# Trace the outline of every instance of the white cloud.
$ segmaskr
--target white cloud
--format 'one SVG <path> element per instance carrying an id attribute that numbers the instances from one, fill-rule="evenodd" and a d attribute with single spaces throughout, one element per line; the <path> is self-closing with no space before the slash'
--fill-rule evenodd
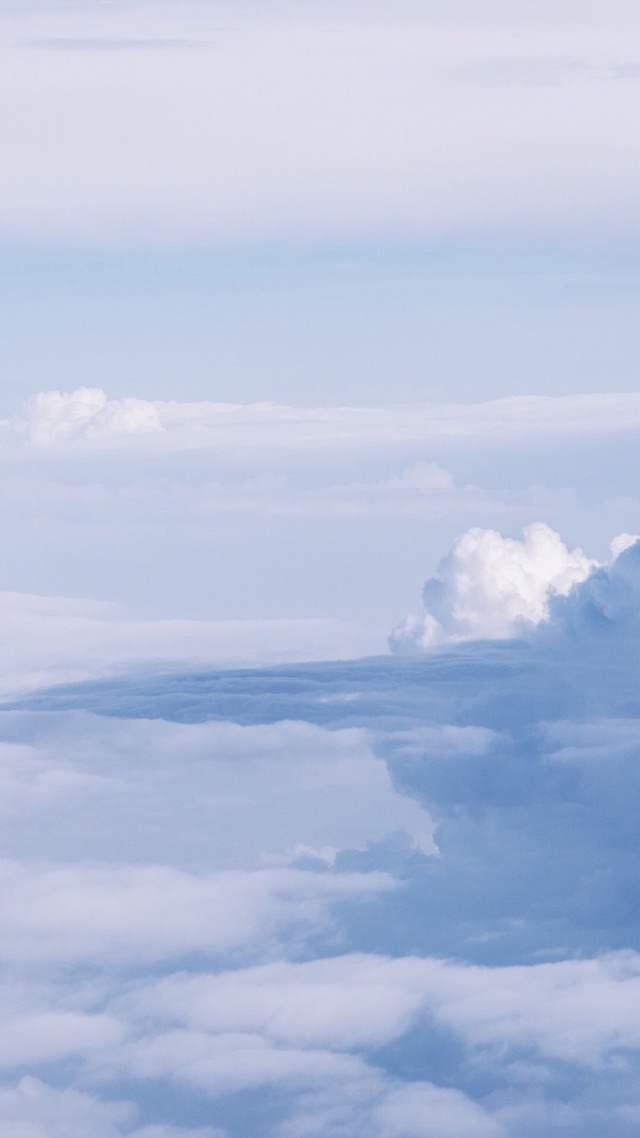
<path id="1" fill-rule="evenodd" d="M 123 1033 L 121 1027 L 114 1018 L 104 1015 L 88 1015 L 70 1011 L 53 1011 L 45 1010 L 26 1015 L 9 1017 L 4 1020 L 0 1032 L 0 1069 L 12 1069 L 37 1066 L 46 1063 L 53 1063 L 78 1055 L 87 1055 L 115 1044 Z"/>
<path id="2" fill-rule="evenodd" d="M 30 811 L 46 812 L 55 809 L 55 803 L 74 798 L 80 799 L 104 792 L 105 783 L 96 773 L 75 769 L 65 758 L 53 763 L 40 753 L 37 748 L 24 745 L 0 742 L 0 816 L 6 818 L 12 815 L 23 817 Z"/>
<path id="3" fill-rule="evenodd" d="M 443 985 L 432 1009 L 439 1020 L 458 1032 L 474 1047 L 490 1049 L 490 1055 L 534 1047 L 542 1059 L 553 1062 L 560 1060 L 594 1068 L 615 1066 L 617 1055 L 640 1049 L 640 958 L 633 952 L 592 960 L 571 960 L 528 967 L 488 969 L 445 969 L 439 978 Z"/>
<path id="4" fill-rule="evenodd" d="M 187 666 L 202 665 L 237 666 L 280 662 L 285 660 L 342 659 L 379 651 L 383 644 L 375 629 L 330 619 L 231 620 L 135 619 L 113 604 L 0 591 L 0 687 L 5 693 L 50 684 L 85 679 L 145 663 L 159 668 L 169 661 Z"/>
<path id="5" fill-rule="evenodd" d="M 342 1084 L 369 1082 L 375 1086 L 379 1079 L 378 1073 L 357 1056 L 319 1048 L 313 1049 L 274 1046 L 266 1037 L 240 1032 L 215 1034 L 186 1030 L 159 1032 L 104 1054 L 104 1070 L 111 1076 L 132 1075 L 139 1079 L 162 1079 L 203 1091 L 212 1097 L 268 1086 L 295 1092 L 334 1085 L 338 1100 L 341 1096 Z M 95 1063 L 96 1073 L 101 1074 L 100 1065 Z"/>
<path id="6" fill-rule="evenodd" d="M 91 1095 L 71 1089 L 58 1090 L 48 1086 L 37 1079 L 26 1076 L 20 1080 L 14 1089 L 0 1088 L 0 1138 L 87 1138 L 88 1133 L 94 1138 L 118 1138 L 125 1132 L 130 1132 L 129 1124 L 133 1117 L 133 1108 L 127 1103 L 104 1103 L 96 1101 Z"/>
<path id="7" fill-rule="evenodd" d="M 379 1047 L 403 1035 L 407 1029 L 424 1020 L 425 1012 L 478 1051 L 477 1063 L 490 1063 L 531 1048 L 544 1063 L 561 1060 L 589 1068 L 610 1067 L 623 1052 L 640 1050 L 640 956 L 629 951 L 589 960 L 570 960 L 524 966 L 487 968 L 434 959 L 411 957 L 393 959 L 356 954 L 300 964 L 284 962 L 214 975 L 176 975 L 139 989 L 117 1004 L 119 1014 L 130 1022 L 155 1020 L 161 1033 L 162 1026 L 219 1037 L 260 1038 L 276 1046 L 344 1051 Z"/>
<path id="8" fill-rule="evenodd" d="M 373 1113 L 375 1121 L 379 1128 L 379 1138 L 463 1138 L 500 1138 L 506 1134 L 501 1125 L 484 1110 L 459 1091 L 437 1087 L 431 1084 L 419 1082 L 399 1089 L 389 1094 Z"/>
<path id="9" fill-rule="evenodd" d="M 214 1034 L 241 1033 L 264 1036 L 279 1046 L 331 1049 L 341 1051 L 380 1046 L 400 1036 L 415 1020 L 425 1005 L 425 980 L 434 967 L 428 962 L 408 959 L 393 961 L 362 954 L 303 963 L 279 962 L 258 967 L 213 975 L 174 975 L 134 994 L 128 1007 L 138 1017 L 153 1016 L 156 1020 Z"/>
<path id="10" fill-rule="evenodd" d="M 308 930 L 331 926 L 330 906 L 343 899 L 365 899 L 393 887 L 393 880 L 386 874 L 323 874 L 285 868 L 252 872 L 232 871 L 194 875 L 165 865 L 125 866 L 66 865 L 47 867 L 5 861 L 0 864 L 0 958 L 14 962 L 31 960 L 45 964 L 92 963 L 108 968 L 147 964 L 196 952 L 212 955 L 267 949 L 286 933 L 292 943 Z"/>
<path id="11" fill-rule="evenodd" d="M 640 535 L 634 535 L 626 533 L 622 533 L 614 538 L 611 543 L 610 548 L 612 559 L 616 560 L 620 554 L 640 540 Z"/>
<path id="12" fill-rule="evenodd" d="M 475 639 L 496 639 L 514 637 L 526 627 L 536 625 L 549 616 L 549 599 L 555 595 L 565 596 L 574 585 L 586 579 L 596 562 L 587 558 L 581 549 L 569 550 L 556 532 L 542 522 L 525 527 L 523 540 L 504 538 L 494 530 L 472 529 L 458 540 L 438 567 L 438 576 L 426 583 L 423 595 L 425 612 L 418 616 L 412 614 L 391 633 L 390 646 L 396 652 L 425 651 L 443 644 Z"/>
<path id="13" fill-rule="evenodd" d="M 618 68 L 627 64 L 637 22 L 623 24 L 573 7 L 572 21 L 530 12 L 515 16 L 493 4 L 490 20 L 457 5 L 458 18 L 416 5 L 343 6 L 297 5 L 215 5 L 142 3 L 134 5 L 93 5 L 35 6 L 3 16 L 2 102 L 15 108 L 1 136 L 6 163 L 2 226 L 6 234 L 118 239 L 230 239 L 424 233 L 522 227 L 590 231 L 634 227 L 639 168 L 632 145 L 636 108 Z M 532 71 L 556 82 L 527 83 Z M 103 50 L 132 43 L 140 50 Z"/>
<path id="14" fill-rule="evenodd" d="M 5 423 L 5 446 L 10 439 L 25 439 L 39 447 L 77 443 L 81 453 L 129 439 L 129 447 L 144 447 L 146 453 L 214 447 L 224 452 L 250 447 L 258 450 L 276 447 L 298 452 L 313 449 L 344 449 L 464 439 L 506 440 L 614 433 L 640 427 L 640 394 L 635 392 L 560 396 L 514 396 L 475 404 L 433 403 L 411 406 L 353 407 L 296 407 L 270 403 L 236 404 L 212 402 L 149 401 L 130 397 L 112 400 L 102 389 L 82 387 L 70 392 L 42 391 L 27 402 L 22 416 Z M 390 489 L 452 489 L 451 475 L 435 463 L 422 460 L 385 483 Z"/>
<path id="15" fill-rule="evenodd" d="M 18 844 L 23 856 L 38 855 L 45 835 L 50 859 L 82 858 L 90 845 L 94 857 L 113 862 L 170 859 L 173 866 L 204 869 L 245 868 L 286 863 L 304 855 L 332 862 L 340 849 L 362 848 L 400 830 L 425 852 L 434 852 L 431 818 L 415 801 L 394 789 L 385 762 L 374 755 L 366 734 L 360 730 L 329 731 L 305 722 L 248 725 L 220 722 L 189 724 L 93 717 L 80 713 L 33 720 L 31 716 L 0 715 L 0 732 L 24 741 L 0 743 L 0 811 L 7 840 Z"/>
<path id="16" fill-rule="evenodd" d="M 25 1076 L 13 1087 L 0 1088 L 0 1138 L 89 1138 L 169 1138 L 224 1138 L 222 1131 L 208 1127 L 194 1129 L 160 1125 L 137 1127 L 134 1120 L 136 1111 L 131 1103 L 100 1101 L 88 1093 L 70 1089 L 57 1089 L 31 1076 Z"/>
<path id="17" fill-rule="evenodd" d="M 455 488 L 455 481 L 450 473 L 436 463 L 420 462 L 403 471 L 399 476 L 394 476 L 385 484 L 389 489 L 410 490 L 451 490 Z"/>
<path id="18" fill-rule="evenodd" d="M 129 397 L 117 400 L 109 400 L 105 392 L 97 388 L 81 387 L 72 392 L 62 393 L 57 391 L 41 392 L 28 401 L 25 407 L 26 418 L 16 424 L 17 430 L 24 430 L 29 441 L 41 444 L 49 444 L 76 438 L 100 438 L 104 436 L 154 433 L 162 430 L 159 412 L 152 402 Z"/>

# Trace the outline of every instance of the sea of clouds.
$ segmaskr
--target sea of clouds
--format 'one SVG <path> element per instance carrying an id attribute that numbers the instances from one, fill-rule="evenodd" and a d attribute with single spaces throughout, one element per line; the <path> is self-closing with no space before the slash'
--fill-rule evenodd
<path id="1" fill-rule="evenodd" d="M 0 715 L 2 846 L 0 867 L 1 1135 L 17 1138 L 361 1138 L 632 1138 L 640 1122 L 640 840 L 638 836 L 640 540 L 623 533 L 603 563 L 567 546 L 550 527 L 536 522 L 519 539 L 475 528 L 458 539 L 424 589 L 424 607 L 392 632 L 390 655 L 231 669 L 141 664 L 114 678 L 102 656 L 90 681 L 50 684 L 55 672 L 6 688 Z M 96 617 L 70 604 L 55 616 L 72 631 Z M 68 656 L 60 655 L 58 680 L 67 680 Z"/>

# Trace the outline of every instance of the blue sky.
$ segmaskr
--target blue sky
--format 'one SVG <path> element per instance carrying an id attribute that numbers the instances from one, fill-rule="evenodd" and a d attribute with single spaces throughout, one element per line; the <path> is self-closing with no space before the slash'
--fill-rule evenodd
<path id="1" fill-rule="evenodd" d="M 637 5 L 627 0 L 268 0 L 37 0 L 0 6 L 0 151 L 0 311 L 0 1138 L 603 1138 L 636 1138 L 640 1116 L 640 929 L 638 923 L 638 676 L 640 589 L 638 250 L 640 50 Z"/>
<path id="2" fill-rule="evenodd" d="M 306 405 L 348 402 L 358 404 L 490 398 L 516 393 L 562 394 L 585 391 L 634 390 L 638 369 L 636 323 L 638 288 L 636 248 L 621 244 L 540 242 L 501 235 L 464 242 L 458 239 L 392 244 L 385 241 L 310 247 L 271 243 L 264 247 L 111 250 L 6 246 L 0 280 L 3 311 L 3 414 L 15 413 L 25 395 L 49 387 L 68 389 L 86 383 L 103 387 L 113 396 L 206 399 L 248 402 L 264 399 Z"/>

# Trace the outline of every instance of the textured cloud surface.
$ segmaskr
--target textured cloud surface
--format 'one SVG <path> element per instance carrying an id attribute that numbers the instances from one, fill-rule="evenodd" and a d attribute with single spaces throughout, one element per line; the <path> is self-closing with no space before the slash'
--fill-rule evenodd
<path id="1" fill-rule="evenodd" d="M 238 670 L 138 674 L 40 690 L 0 710 L 2 821 L 0 900 L 1 1103 L 6 1134 L 43 1138 L 215 1138 L 611 1138 L 634 1138 L 640 1117 L 639 727 L 640 543 L 623 534 L 608 565 L 595 565 L 540 525 L 518 542 L 475 534 L 470 560 L 485 581 L 502 570 L 530 608 L 511 617 L 510 639 L 475 639 L 419 655 Z M 473 595 L 493 636 L 496 600 L 486 588 Z"/>
<path id="2" fill-rule="evenodd" d="M 453 643 L 474 639 L 496 639 L 513 637 L 527 626 L 534 626 L 549 617 L 549 601 L 555 596 L 566 596 L 575 584 L 585 580 L 596 563 L 587 558 L 581 549 L 569 551 L 557 534 L 542 522 L 526 527 L 521 541 L 503 537 L 493 530 L 473 529 L 459 539 L 439 565 L 437 577 L 426 582 L 423 593 L 424 613 L 418 616 L 411 614 L 390 636 L 390 647 L 397 653 L 428 650 L 444 643 Z M 615 547 L 624 549 L 625 534 Z"/>

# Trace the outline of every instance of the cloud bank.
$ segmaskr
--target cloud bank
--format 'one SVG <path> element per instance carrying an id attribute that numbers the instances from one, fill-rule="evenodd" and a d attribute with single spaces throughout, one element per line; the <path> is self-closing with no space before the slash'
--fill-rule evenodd
<path id="1" fill-rule="evenodd" d="M 444 562 L 460 569 L 460 549 L 484 583 L 501 570 L 502 593 L 474 590 L 486 626 L 516 609 L 511 639 L 473 639 L 414 655 L 243 669 L 138 673 L 40 690 L 0 708 L 0 779 L 3 843 L 0 867 L 0 1073 L 0 1104 L 7 1136 L 129 1138 L 600 1138 L 634 1138 L 640 1117 L 640 932 L 638 882 L 640 542 L 622 534 L 609 564 L 595 564 L 540 525 L 518 542 L 479 533 Z"/>
<path id="2" fill-rule="evenodd" d="M 50 597 L 1 591 L 0 596 L 0 692 L 18 691 L 67 680 L 79 680 L 135 668 L 144 663 L 159 670 L 174 668 L 179 662 L 185 667 L 217 663 L 232 666 L 283 661 L 352 657 L 381 650 L 382 640 L 376 629 L 331 619 L 214 620 L 200 619 L 143 619 L 130 614 L 124 606 L 62 597 Z"/>
<path id="3" fill-rule="evenodd" d="M 70 391 L 41 391 L 26 402 L 22 415 L 4 423 L 6 442 L 18 438 L 43 447 L 80 442 L 104 445 L 127 436 L 162 435 L 151 442 L 161 449 L 239 446 L 305 448 L 310 446 L 322 448 L 465 439 L 521 439 L 552 434 L 557 436 L 627 432 L 640 427 L 640 397 L 638 393 L 591 394 L 563 396 L 512 396 L 475 404 L 430 403 L 416 406 L 360 407 L 295 407 L 265 402 L 246 404 L 144 400 L 131 396 L 112 400 L 101 388 L 81 387 Z M 433 471 L 433 464 L 423 463 L 407 482 L 402 474 L 394 485 L 426 485 L 447 488 L 447 483 Z"/>

